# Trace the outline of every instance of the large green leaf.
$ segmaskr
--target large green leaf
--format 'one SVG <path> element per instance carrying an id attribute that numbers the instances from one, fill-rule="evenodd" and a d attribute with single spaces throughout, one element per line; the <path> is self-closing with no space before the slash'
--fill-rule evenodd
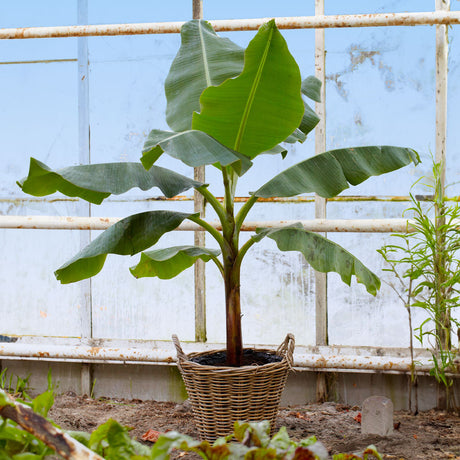
<path id="1" fill-rule="evenodd" d="M 69 197 L 79 197 L 92 203 L 99 204 L 106 198 L 112 194 L 119 195 L 134 187 L 138 187 L 143 190 L 148 190 L 157 186 L 167 198 L 173 197 L 180 193 L 193 187 L 204 185 L 170 170 L 156 166 L 147 171 L 140 163 L 113 163 L 84 165 L 69 167 L 54 171 L 46 165 L 31 157 L 28 176 L 17 183 L 23 191 L 34 196 L 45 196 L 58 191 Z"/>
<path id="2" fill-rule="evenodd" d="M 173 230 L 179 226 L 182 221 L 195 214 L 166 211 L 151 211 L 133 215 L 121 220 L 107 229 L 87 246 L 55 272 L 56 278 L 64 284 L 79 281 L 95 275 L 100 272 L 105 262 L 107 254 L 133 255 L 154 245 L 162 235 Z"/>
<path id="3" fill-rule="evenodd" d="M 225 145 L 252 158 L 262 152 L 269 150 L 287 138 L 300 124 L 304 111 L 304 106 L 300 90 L 301 84 L 300 72 L 296 63 L 289 51 L 285 41 L 272 20 L 262 26 L 245 51 L 244 71 L 236 78 L 227 80 L 219 86 L 207 88 L 200 97 L 201 113 L 194 113 L 192 127 L 207 133 Z"/>
<path id="4" fill-rule="evenodd" d="M 380 281 L 378 277 L 361 263 L 357 258 L 340 246 L 317 234 L 303 229 L 300 223 L 288 227 L 271 229 L 265 228 L 260 228 L 256 229 L 257 235 L 252 238 L 259 240 L 266 236 L 274 240 L 281 251 L 298 251 L 302 253 L 309 264 L 316 270 L 320 272 L 334 272 L 338 273 L 346 284 L 350 285 L 352 276 L 355 275 L 358 282 L 364 284 L 367 290 L 370 294 L 375 295 L 380 287 Z"/>
<path id="5" fill-rule="evenodd" d="M 173 278 L 186 269 L 192 266 L 196 260 L 200 259 L 207 262 L 211 259 L 219 256 L 220 251 L 218 250 L 192 246 L 177 246 L 168 248 L 145 252 L 142 252 L 140 262 L 135 266 L 130 269 L 131 273 L 137 278 L 144 277 L 158 277 L 161 279 L 169 279 Z"/>
<path id="6" fill-rule="evenodd" d="M 334 197 L 350 185 L 357 185 L 371 176 L 375 176 L 396 170 L 411 163 L 417 164 L 419 160 L 418 154 L 413 150 L 408 148 L 389 146 L 369 146 L 365 147 L 347 148 L 329 151 L 312 157 L 293 166 L 277 175 L 255 192 L 256 196 L 265 198 L 278 196 L 283 197 L 295 196 L 304 193 L 314 192 L 325 198 Z"/>
<path id="7" fill-rule="evenodd" d="M 195 167 L 212 164 L 218 164 L 225 166 L 231 165 L 237 174 L 242 175 L 251 167 L 252 163 L 250 159 L 243 155 L 230 149 L 203 132 L 195 130 L 190 130 L 180 133 L 158 130 L 152 130 L 149 135 L 144 145 L 141 161 L 145 168 L 149 169 L 164 152 L 175 158 L 180 160 L 189 166 Z"/>
<path id="8" fill-rule="evenodd" d="M 219 37 L 214 31 L 209 23 L 203 20 L 193 20 L 183 25 L 181 31 L 181 46 L 172 64 L 165 82 L 165 91 L 167 100 L 166 119 L 171 129 L 178 132 L 187 130 L 191 128 L 193 112 L 200 110 L 199 98 L 204 89 L 212 85 L 218 85 L 227 79 L 239 75 L 243 68 L 244 50 L 226 38 Z"/>

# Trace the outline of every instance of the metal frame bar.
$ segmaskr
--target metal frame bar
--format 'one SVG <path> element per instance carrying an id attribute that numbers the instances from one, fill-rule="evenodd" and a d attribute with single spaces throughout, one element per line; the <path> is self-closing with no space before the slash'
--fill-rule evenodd
<path id="1" fill-rule="evenodd" d="M 381 233 L 404 232 L 412 230 L 410 219 L 397 219 L 323 219 L 301 220 L 267 221 L 249 221 L 242 225 L 241 231 L 254 231 L 260 227 L 267 227 L 272 228 L 279 227 L 300 222 L 306 230 L 322 233 L 327 232 Z M 66 217 L 54 216 L 0 216 L 0 228 L 15 229 L 42 229 L 65 230 L 104 230 L 122 219 L 114 217 L 78 217 L 70 216 Z M 204 231 L 199 225 L 191 222 L 185 222 L 176 228 L 177 231 Z M 216 229 L 221 230 L 221 222 L 212 220 L 209 224 Z"/>
<path id="2" fill-rule="evenodd" d="M 89 58 L 88 37 L 78 37 L 78 44 L 77 58 L 78 66 L 77 79 L 78 91 L 78 113 L 79 135 L 78 139 L 79 145 L 79 164 L 86 164 L 91 162 L 90 143 L 90 119 L 89 96 Z M 80 319 L 80 331 L 82 338 L 92 338 L 92 282 L 90 278 L 82 282 L 79 287 L 80 303 L 81 307 L 79 311 Z M 90 394 L 92 382 L 90 364 L 82 364 L 81 371 L 81 388 L 83 394 Z M 88 0 L 77 0 L 77 19 L 78 23 L 83 25 L 88 23 Z M 91 230 L 80 232 L 80 247 L 83 248 L 91 242 Z M 91 216 L 91 204 L 82 201 L 78 206 L 82 213 Z"/>
<path id="3" fill-rule="evenodd" d="M 437 11 L 433 12 L 401 13 L 372 14 L 316 16 L 292 17 L 280 17 L 274 18 L 279 29 L 305 29 L 328 28 L 373 27 L 455 24 L 460 24 L 460 11 Z M 129 35 L 156 34 L 179 33 L 184 22 L 160 22 L 152 23 L 66 26 L 17 28 L 6 28 L 0 29 L 0 39 L 62 38 L 68 37 Z M 216 31 L 233 31 L 256 30 L 264 23 L 273 18 L 258 18 L 254 19 L 214 20 L 209 21 Z"/>
<path id="4" fill-rule="evenodd" d="M 195 311 L 195 340 L 198 342 L 206 342 L 206 278 L 205 274 L 206 270 L 204 261 L 199 259 L 195 262 L 194 271 L 194 289 Z M 206 204 L 203 196 L 195 190 L 194 193 L 194 212 L 200 213 L 200 217 L 205 218 Z M 202 0 L 192 0 L 193 19 L 203 19 L 203 4 Z M 194 236 L 194 246 L 205 247 L 205 239 L 206 233 L 201 231 L 195 231 Z M 194 168 L 194 180 L 202 183 L 206 183 L 205 176 L 205 166 Z"/>
<path id="5" fill-rule="evenodd" d="M 326 151 L 326 68 L 325 29 L 315 29 L 315 76 L 322 82 L 321 91 L 321 102 L 315 102 L 315 109 L 320 119 L 319 123 L 315 129 L 315 154 L 319 154 Z M 327 273 L 315 272 L 315 301 L 316 345 L 328 345 L 327 297 Z M 315 219 L 326 219 L 326 212 L 327 200 L 315 194 Z M 315 0 L 315 15 L 321 16 L 324 15 L 324 0 Z M 322 236 L 326 236 L 325 232 Z"/>
<path id="6" fill-rule="evenodd" d="M 154 348 L 148 347 L 71 345 L 16 343 L 0 343 L 0 358 L 5 359 L 33 359 L 45 361 L 78 361 L 90 363 L 175 364 L 175 350 L 171 343 L 167 342 L 160 343 Z M 363 347 L 307 347 L 297 346 L 294 358 L 294 366 L 299 369 L 345 370 L 350 369 L 354 370 L 410 372 L 411 364 L 410 356 L 405 355 L 404 350 L 392 349 L 383 356 L 378 354 L 382 349 Z M 420 364 L 417 368 L 417 372 L 428 372 L 431 368 L 430 356 L 422 349 L 417 349 L 417 360 Z M 187 346 L 188 351 L 223 349 L 223 344 L 189 344 Z"/>

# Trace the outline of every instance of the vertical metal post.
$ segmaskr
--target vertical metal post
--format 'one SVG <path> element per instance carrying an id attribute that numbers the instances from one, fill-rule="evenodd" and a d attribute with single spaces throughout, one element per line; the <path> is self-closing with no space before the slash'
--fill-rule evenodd
<path id="1" fill-rule="evenodd" d="M 321 93 L 321 102 L 315 104 L 315 109 L 320 119 L 315 131 L 315 153 L 318 154 L 326 151 L 326 127 L 325 76 L 325 29 L 315 29 L 315 76 L 322 82 Z M 317 272 L 315 278 L 316 304 L 316 345 L 327 345 L 328 340 L 327 331 L 327 278 L 326 274 Z M 315 218 L 322 219 L 326 218 L 326 199 L 316 195 L 315 198 Z M 324 0 L 315 0 L 315 15 L 324 15 Z"/>
<path id="2" fill-rule="evenodd" d="M 86 164 L 90 163 L 90 132 L 89 109 L 89 72 L 88 41 L 88 37 L 79 37 L 78 42 L 78 99 L 79 149 L 79 164 Z M 92 310 L 91 287 L 91 280 L 80 281 L 80 304 L 81 336 L 83 340 L 88 339 L 92 337 Z M 82 364 L 81 373 L 81 390 L 82 394 L 90 395 L 91 391 L 91 364 Z M 88 0 L 78 0 L 77 9 L 77 23 L 83 25 L 88 23 Z M 79 231 L 80 239 L 80 246 L 83 247 L 90 243 L 91 237 L 90 231 Z M 82 208 L 80 212 L 85 215 L 91 216 L 91 205 L 86 203 L 79 204 Z"/>
<path id="3" fill-rule="evenodd" d="M 205 286 L 205 263 L 200 259 L 195 262 L 194 273 L 195 299 L 195 340 L 198 342 L 206 342 L 206 309 Z M 194 194 L 194 211 L 200 213 L 201 217 L 205 217 L 205 203 L 202 195 L 195 191 Z M 203 19 L 203 5 L 202 0 L 193 0 L 193 19 Z M 205 246 L 205 232 L 196 231 L 194 235 L 194 242 L 195 246 Z M 205 182 L 205 167 L 194 168 L 194 180 L 201 182 Z"/>
<path id="4" fill-rule="evenodd" d="M 315 76 L 322 82 L 321 91 L 321 102 L 315 104 L 315 109 L 320 119 L 315 131 L 315 154 L 323 153 L 326 149 L 326 113 L 325 68 L 326 62 L 325 39 L 325 29 L 315 29 Z M 316 345 L 328 345 L 328 340 L 327 295 L 327 274 L 315 271 L 316 330 Z M 324 373 L 318 373 L 316 395 L 318 401 L 324 401 L 327 397 L 327 390 L 326 377 Z M 315 198 L 315 218 L 320 219 L 326 219 L 326 199 L 316 195 Z M 315 15 L 324 15 L 324 0 L 315 0 Z"/>
<path id="5" fill-rule="evenodd" d="M 435 154 L 436 162 L 443 162 L 442 181 L 444 187 L 445 181 L 445 171 L 447 120 L 447 85 L 448 63 L 448 44 L 447 25 L 436 25 L 436 142 L 435 146 L 436 150 Z M 450 8 L 450 0 L 436 0 L 436 11 L 448 11 Z"/>
<path id="6" fill-rule="evenodd" d="M 436 25 L 436 129 L 435 158 L 437 163 L 441 163 L 440 179 L 441 179 L 442 194 L 444 197 L 446 169 L 446 147 L 447 125 L 447 87 L 448 65 L 448 42 L 447 25 Z M 450 314 L 446 312 L 437 311 L 436 316 L 440 324 L 436 324 L 436 333 L 439 339 L 438 348 L 450 348 L 450 331 L 451 321 Z M 451 397 L 447 387 L 438 383 L 437 388 L 437 404 L 438 408 L 448 409 L 451 404 Z M 448 11 L 450 8 L 450 0 L 435 0 L 436 11 Z M 445 217 L 441 217 L 436 220 L 436 229 L 445 224 Z M 445 263 L 445 258 L 441 254 L 440 259 L 440 264 Z M 436 206 L 436 214 L 438 217 L 441 210 Z"/>

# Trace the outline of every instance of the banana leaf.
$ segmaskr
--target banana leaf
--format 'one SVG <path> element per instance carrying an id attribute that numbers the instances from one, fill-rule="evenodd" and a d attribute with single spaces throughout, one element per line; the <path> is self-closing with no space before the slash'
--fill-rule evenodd
<path id="1" fill-rule="evenodd" d="M 133 255 L 151 247 L 159 240 L 162 235 L 177 228 L 185 219 L 199 214 L 184 213 L 160 210 L 162 211 L 150 211 L 132 215 L 121 220 L 107 229 L 82 250 L 55 272 L 56 278 L 63 284 L 79 281 L 93 276 L 100 272 L 108 254 Z"/>
<path id="2" fill-rule="evenodd" d="M 206 262 L 219 256 L 221 252 L 218 250 L 192 246 L 178 246 L 146 252 L 142 252 L 140 262 L 135 266 L 129 269 L 136 278 L 145 277 L 158 277 L 161 279 L 169 279 L 173 278 L 186 269 L 192 266 L 196 260 L 200 259 Z"/>
<path id="3" fill-rule="evenodd" d="M 202 184 L 165 168 L 154 166 L 147 172 L 140 163 L 110 163 L 73 166 L 54 171 L 43 163 L 31 157 L 28 176 L 17 182 L 24 192 L 34 196 L 44 196 L 52 194 L 58 191 L 69 197 L 78 197 L 95 204 L 99 204 L 112 194 L 119 195 L 135 187 L 145 191 L 157 186 L 166 197 L 171 198 L 191 188 L 199 188 Z"/>
<path id="4" fill-rule="evenodd" d="M 226 38 L 218 36 L 207 21 L 201 20 L 193 20 L 183 25 L 181 31 L 181 46 L 172 64 L 165 82 L 165 92 L 167 100 L 166 119 L 172 130 L 178 132 L 189 130 L 192 124 L 192 113 L 200 111 L 200 96 L 204 89 L 212 85 L 219 85 L 227 79 L 238 76 L 243 69 L 244 50 Z"/>
<path id="5" fill-rule="evenodd" d="M 302 253 L 308 263 L 317 271 L 326 273 L 329 272 L 336 272 L 346 284 L 350 285 L 352 276 L 355 276 L 358 282 L 364 284 L 367 290 L 371 294 L 375 296 L 380 287 L 380 280 L 374 273 L 367 268 L 354 256 L 342 247 L 322 236 L 316 233 L 305 230 L 300 223 L 281 228 L 260 228 L 256 229 L 256 234 L 253 238 L 258 242 L 264 237 L 268 237 L 275 241 L 278 247 L 282 251 L 297 251 Z"/>
<path id="6" fill-rule="evenodd" d="M 259 154 L 272 148 L 283 141 L 299 127 L 304 111 L 304 105 L 301 94 L 301 78 L 298 66 L 288 49 L 285 41 L 273 20 L 262 26 L 245 51 L 245 62 L 243 71 L 238 77 L 227 80 L 219 86 L 209 86 L 202 94 L 200 99 L 201 111 L 193 115 L 192 128 L 204 131 L 226 146 L 246 155 L 252 159 Z M 279 91 L 280 86 L 284 91 Z"/>
<path id="7" fill-rule="evenodd" d="M 194 167 L 213 164 L 220 168 L 222 166 L 231 166 L 238 175 L 243 175 L 252 165 L 251 160 L 242 154 L 234 151 L 223 145 L 205 133 L 197 130 L 190 130 L 180 133 L 171 132 L 159 130 L 152 130 L 149 135 L 147 141 L 145 142 L 141 161 L 146 169 L 150 168 L 164 152 L 173 157 L 180 160 L 189 166 Z"/>
<path id="8" fill-rule="evenodd" d="M 328 151 L 305 160 L 287 169 L 274 177 L 255 192 L 256 196 L 265 198 L 272 197 L 289 197 L 304 193 L 314 192 L 323 197 L 328 198 L 336 196 L 350 185 L 357 185 L 372 176 L 377 176 L 400 168 L 411 163 L 418 164 L 419 160 L 418 154 L 413 149 L 390 146 L 367 146 L 365 147 L 347 148 Z"/>

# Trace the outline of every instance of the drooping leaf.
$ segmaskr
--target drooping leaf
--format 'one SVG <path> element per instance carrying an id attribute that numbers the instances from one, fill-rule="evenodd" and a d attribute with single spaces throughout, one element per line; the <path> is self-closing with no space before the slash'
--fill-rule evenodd
<path id="1" fill-rule="evenodd" d="M 135 267 L 130 268 L 131 273 L 137 278 L 144 277 L 158 277 L 161 279 L 169 279 L 173 278 L 183 271 L 192 266 L 198 258 L 206 262 L 212 258 L 219 257 L 220 251 L 218 250 L 192 246 L 176 246 L 168 248 L 150 251 L 142 253 L 140 261 Z"/>
<path id="2" fill-rule="evenodd" d="M 214 31 L 210 23 L 203 20 L 193 20 L 183 25 L 181 31 L 181 46 L 172 64 L 165 82 L 165 91 L 167 100 L 166 119 L 172 130 L 178 132 L 191 129 L 193 111 L 200 111 L 199 98 L 204 89 L 212 85 L 219 85 L 227 79 L 239 75 L 243 68 L 244 50 L 226 38 L 219 37 Z"/>
<path id="3" fill-rule="evenodd" d="M 328 151 L 305 160 L 291 167 L 274 177 L 255 192 L 256 196 L 265 198 L 277 196 L 282 197 L 295 196 L 302 193 L 314 192 L 325 198 L 334 197 L 350 185 L 357 185 L 371 176 L 375 176 L 396 170 L 411 163 L 417 164 L 419 160 L 418 155 L 413 149 L 390 146 L 367 146 L 365 147 L 347 148 Z"/>
<path id="4" fill-rule="evenodd" d="M 322 84 L 320 80 L 313 76 L 310 76 L 302 81 L 301 88 L 302 93 L 306 96 L 312 100 L 316 102 L 321 102 L 321 88 Z"/>
<path id="5" fill-rule="evenodd" d="M 312 131 L 316 126 L 319 123 L 320 119 L 314 110 L 311 109 L 307 103 L 304 104 L 305 110 L 301 122 L 298 129 L 306 135 Z"/>
<path id="6" fill-rule="evenodd" d="M 243 72 L 236 78 L 227 80 L 220 85 L 208 87 L 202 94 L 200 99 L 201 111 L 193 115 L 192 127 L 207 133 L 225 145 L 252 158 L 285 140 L 300 124 L 304 111 L 304 106 L 300 91 L 301 79 L 297 64 L 288 49 L 285 41 L 272 20 L 262 26 L 245 51 L 245 60 Z"/>
<path id="7" fill-rule="evenodd" d="M 286 148 L 279 144 L 264 152 L 262 152 L 262 154 L 266 154 L 273 155 L 280 154 L 284 160 L 288 152 Z"/>
<path id="8" fill-rule="evenodd" d="M 194 167 L 219 163 L 220 165 L 225 166 L 231 165 L 237 174 L 242 175 L 251 167 L 252 163 L 250 159 L 243 155 L 226 147 L 205 133 L 197 130 L 190 130 L 180 133 L 157 130 L 152 130 L 149 135 L 144 145 L 141 161 L 145 168 L 149 169 L 164 152 L 173 157 L 180 160 L 189 166 Z"/>
<path id="9" fill-rule="evenodd" d="M 150 211 L 133 215 L 119 221 L 107 229 L 76 255 L 62 266 L 55 272 L 56 278 L 63 284 L 79 281 L 95 275 L 103 268 L 107 254 L 133 255 L 154 245 L 164 233 L 174 230 L 182 221 L 195 214 L 166 211 Z"/>
<path id="10" fill-rule="evenodd" d="M 69 197 L 78 197 L 95 204 L 99 204 L 106 198 L 112 194 L 119 195 L 136 186 L 145 191 L 157 186 L 166 197 L 170 198 L 193 187 L 204 185 L 170 170 L 156 166 L 147 171 L 140 163 L 110 163 L 73 166 L 54 171 L 43 163 L 31 157 L 28 176 L 17 183 L 23 191 L 34 196 L 45 196 L 58 191 Z"/>
<path id="11" fill-rule="evenodd" d="M 353 274 L 359 283 L 363 283 L 370 294 L 375 295 L 380 287 L 380 281 L 378 277 L 361 263 L 357 258 L 340 246 L 318 234 L 303 229 L 302 224 L 294 224 L 296 225 L 280 228 L 260 228 L 256 229 L 256 235 L 252 237 L 258 241 L 264 237 L 268 237 L 274 240 L 281 251 L 297 251 L 302 253 L 309 264 L 317 271 L 325 273 L 330 272 L 336 272 L 346 284 L 350 285 Z"/>
<path id="12" fill-rule="evenodd" d="M 284 142 L 291 143 L 299 142 L 302 143 L 306 140 L 307 137 L 305 133 L 303 133 L 298 127 L 291 135 L 286 138 Z"/>

